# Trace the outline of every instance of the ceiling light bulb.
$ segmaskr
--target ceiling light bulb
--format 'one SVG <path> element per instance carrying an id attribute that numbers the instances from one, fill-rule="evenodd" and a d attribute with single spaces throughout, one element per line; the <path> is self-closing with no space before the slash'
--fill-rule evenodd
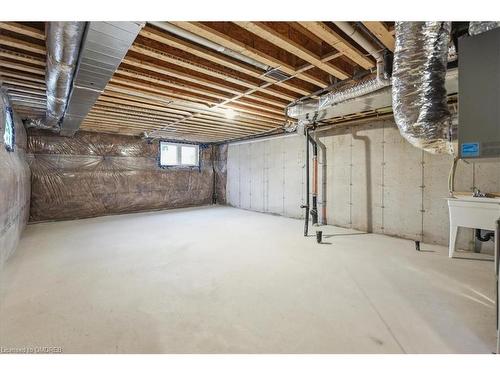
<path id="1" fill-rule="evenodd" d="M 234 119 L 236 117 L 236 113 L 233 109 L 229 108 L 227 108 L 225 114 L 226 118 L 230 119 Z"/>

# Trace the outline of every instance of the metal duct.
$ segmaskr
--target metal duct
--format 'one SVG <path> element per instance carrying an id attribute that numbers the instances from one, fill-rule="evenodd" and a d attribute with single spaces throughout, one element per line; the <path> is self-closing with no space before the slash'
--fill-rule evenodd
<path id="1" fill-rule="evenodd" d="M 39 127 L 51 129 L 58 129 L 65 110 L 78 57 L 81 42 L 85 27 L 86 22 L 47 22 L 46 29 L 46 46 L 47 50 L 46 57 L 46 89 L 47 101 L 46 116 L 44 121 L 39 122 Z"/>
<path id="2" fill-rule="evenodd" d="M 272 69 L 271 67 L 251 58 L 229 49 L 221 45 L 199 36 L 181 28 L 174 25 L 168 22 L 147 22 L 155 26 L 173 34 L 221 53 L 233 58 L 254 66 L 258 68 L 266 71 Z"/>
<path id="3" fill-rule="evenodd" d="M 476 21 L 471 21 L 469 24 L 469 34 L 472 35 L 477 35 L 493 29 L 496 28 L 500 27 L 500 21 L 484 21 L 480 22 Z"/>
<path id="4" fill-rule="evenodd" d="M 140 22 L 90 22 L 87 28 L 81 44 L 81 50 L 77 68 L 73 79 L 70 96 L 62 124 L 60 135 L 71 136 L 79 129 L 80 125 L 97 100 L 125 56 L 144 24 Z"/>
<path id="5" fill-rule="evenodd" d="M 385 79 L 377 75 L 377 77 L 369 79 L 349 85 L 345 85 L 343 88 L 328 93 L 318 98 L 300 102 L 287 108 L 287 116 L 299 119 L 314 121 L 327 119 L 331 112 L 333 118 L 336 114 L 328 109 L 333 109 L 337 104 L 348 101 L 355 98 L 362 97 L 380 90 L 390 84 L 390 79 Z"/>
<path id="6" fill-rule="evenodd" d="M 298 119 L 301 124 L 307 124 L 312 122 L 312 120 L 319 121 L 350 115 L 356 113 L 361 113 L 367 111 L 375 111 L 392 106 L 392 93 L 390 87 L 385 87 L 381 89 L 362 96 L 357 96 L 352 98 L 327 107 L 320 111 L 316 111 L 318 101 L 312 101 L 308 107 L 307 103 L 298 104 L 290 109 L 289 113 L 291 117 Z M 445 87 L 448 94 L 454 94 L 458 92 L 458 69 L 451 69 L 447 71 L 446 78 Z M 289 131 L 294 131 L 296 127 L 290 127 Z"/>
<path id="7" fill-rule="evenodd" d="M 330 109 L 337 104 L 344 102 L 376 92 L 390 85 L 391 81 L 389 75 L 386 71 L 383 52 L 374 47 L 364 36 L 347 22 L 335 22 L 336 25 L 364 49 L 369 52 L 371 56 L 375 58 L 377 65 L 377 72 L 376 77 L 345 85 L 341 88 L 330 92 L 322 96 L 315 100 L 310 100 L 299 102 L 287 108 L 287 115 L 293 118 L 297 118 L 304 122 L 311 122 L 336 116 Z"/>
<path id="8" fill-rule="evenodd" d="M 453 146 L 450 138 L 452 123 L 447 103 L 447 94 L 445 83 L 448 49 L 451 27 L 451 22 L 396 22 L 396 42 L 394 55 L 392 97 L 394 118 L 402 136 L 414 146 L 431 153 L 453 153 Z"/>

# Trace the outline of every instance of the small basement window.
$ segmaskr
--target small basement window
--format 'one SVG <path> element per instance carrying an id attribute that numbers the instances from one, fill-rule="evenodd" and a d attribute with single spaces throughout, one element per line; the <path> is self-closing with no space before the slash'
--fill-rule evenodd
<path id="1" fill-rule="evenodd" d="M 6 150 L 10 152 L 14 152 L 15 140 L 15 126 L 12 111 L 10 107 L 6 107 L 4 112 L 5 118 L 4 141 Z"/>
<path id="2" fill-rule="evenodd" d="M 194 167 L 199 166 L 199 146 L 197 145 L 175 143 L 160 141 L 160 167 L 167 167 L 177 166 L 186 167 Z"/>

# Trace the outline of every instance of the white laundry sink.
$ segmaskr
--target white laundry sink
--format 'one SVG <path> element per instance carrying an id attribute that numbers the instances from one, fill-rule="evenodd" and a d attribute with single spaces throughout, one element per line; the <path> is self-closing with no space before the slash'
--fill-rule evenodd
<path id="1" fill-rule="evenodd" d="M 453 256 L 456 247 L 456 243 L 458 228 L 463 227 L 490 230 L 495 230 L 497 221 L 500 217 L 500 198 L 477 197 L 467 196 L 459 196 L 447 199 L 449 209 L 450 229 L 449 252 L 449 257 Z"/>

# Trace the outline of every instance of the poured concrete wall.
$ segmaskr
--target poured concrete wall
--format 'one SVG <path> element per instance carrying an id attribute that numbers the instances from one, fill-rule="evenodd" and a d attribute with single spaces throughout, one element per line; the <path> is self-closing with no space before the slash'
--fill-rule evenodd
<path id="1" fill-rule="evenodd" d="M 22 232 L 27 222 L 29 212 L 30 192 L 30 170 L 26 160 L 26 133 L 21 121 L 15 112 L 13 113 L 15 126 L 15 146 L 13 151 L 7 151 L 4 142 L 4 133 L 6 125 L 5 120 L 5 112 L 9 104 L 7 97 L 0 92 L 0 268 L 17 247 Z"/>
<path id="2" fill-rule="evenodd" d="M 158 141 L 148 142 L 138 137 L 85 132 L 79 132 L 73 137 L 64 137 L 45 131 L 30 131 L 28 140 L 30 165 L 32 170 L 32 195 L 30 215 L 30 221 L 35 222 L 41 221 L 73 219 L 123 213 L 203 205 L 212 203 L 214 188 L 214 169 L 221 180 L 225 178 L 224 157 L 218 157 L 217 168 L 212 165 L 216 152 L 212 152 L 212 146 L 201 147 L 200 168 L 171 168 L 163 169 L 158 166 Z M 219 198 L 224 201 L 224 190 L 219 190 Z"/>
<path id="3" fill-rule="evenodd" d="M 304 203 L 305 186 L 304 163 L 305 157 L 303 137 L 293 135 L 273 139 L 233 144 L 229 144 L 227 160 L 227 203 L 233 206 L 256 211 L 273 213 L 296 218 L 302 217 L 303 213 L 299 206 Z"/>
<path id="4" fill-rule="evenodd" d="M 448 175 L 452 160 L 449 155 L 431 155 L 413 147 L 401 137 L 392 119 L 338 128 L 320 133 L 320 149 L 326 150 L 326 154 L 320 151 L 320 182 L 325 183 L 319 186 L 319 213 L 326 204 L 326 218 L 319 217 L 330 224 L 371 232 L 382 233 L 425 242 L 448 245 L 448 213 L 446 199 L 448 192 Z M 304 202 L 305 142 L 303 136 L 290 136 L 246 143 L 230 144 L 228 152 L 228 181 L 227 190 L 228 204 L 242 208 L 294 217 L 303 217 L 303 211 L 299 207 Z M 470 164 L 460 161 L 457 170 L 455 186 L 457 191 L 471 191 L 475 186 L 485 192 L 500 192 L 500 162 L 481 162 Z M 459 248 L 472 249 L 474 242 L 472 230 L 460 229 Z"/>

